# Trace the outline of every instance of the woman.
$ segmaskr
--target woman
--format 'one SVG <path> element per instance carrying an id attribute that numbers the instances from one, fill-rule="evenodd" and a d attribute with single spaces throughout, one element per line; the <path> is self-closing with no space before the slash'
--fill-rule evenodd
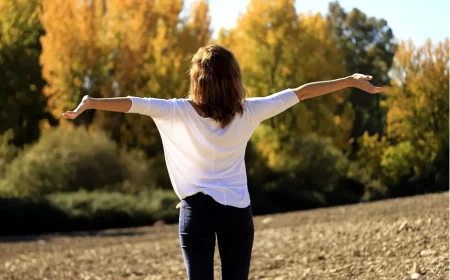
<path id="1" fill-rule="evenodd" d="M 179 218 L 179 234 L 182 251 L 189 279 L 198 280 L 213 279 L 213 263 L 216 235 L 220 252 L 222 280 L 239 280 L 248 278 L 254 234 L 254 228 L 246 175 L 244 156 L 247 143 L 255 129 L 261 122 L 286 110 L 300 101 L 319 96 L 350 87 L 357 87 L 372 94 L 383 90 L 370 84 L 371 77 L 359 74 L 340 79 L 306 84 L 295 89 L 288 89 L 266 97 L 246 98 L 239 65 L 231 51 L 222 46 L 214 44 L 199 49 L 192 60 L 190 71 L 191 82 L 188 98 L 167 100 L 152 98 L 125 97 L 121 98 L 92 98 L 85 96 L 75 110 L 64 113 L 63 118 L 74 119 L 85 110 L 90 109 L 143 114 L 152 117 L 158 128 L 162 139 L 167 167 L 173 187 L 181 202 L 181 208 Z"/>

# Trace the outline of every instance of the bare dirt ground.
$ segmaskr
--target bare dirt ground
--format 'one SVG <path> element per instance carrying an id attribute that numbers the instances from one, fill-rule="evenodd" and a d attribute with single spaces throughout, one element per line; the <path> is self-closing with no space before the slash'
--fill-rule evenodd
<path id="1" fill-rule="evenodd" d="M 348 206 L 255 217 L 255 239 L 250 279 L 410 279 L 414 263 L 419 263 L 426 279 L 449 279 L 449 192 L 443 193 Z M 0 280 L 24 280 L 33 279 L 64 280 L 81 279 L 85 280 L 116 279 L 187 279 L 177 234 L 177 225 L 158 225 L 151 227 L 133 229 L 104 231 L 96 234 L 76 234 L 53 236 L 27 237 L 27 241 L 10 238 L 0 239 Z M 220 279 L 220 260 L 216 247 L 215 270 L 215 279 Z"/>

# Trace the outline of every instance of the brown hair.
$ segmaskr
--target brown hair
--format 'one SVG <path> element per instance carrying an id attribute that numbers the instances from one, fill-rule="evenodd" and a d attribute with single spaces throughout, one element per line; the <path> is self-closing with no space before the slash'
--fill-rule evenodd
<path id="1" fill-rule="evenodd" d="M 233 119 L 237 112 L 243 115 L 243 108 L 242 104 L 245 99 L 246 91 L 243 86 L 242 77 L 239 65 L 231 51 L 221 45 L 213 44 L 199 49 L 192 59 L 189 72 L 190 76 L 190 88 L 188 98 L 200 108 L 205 117 L 211 118 L 220 123 L 222 128 L 226 127 Z"/>

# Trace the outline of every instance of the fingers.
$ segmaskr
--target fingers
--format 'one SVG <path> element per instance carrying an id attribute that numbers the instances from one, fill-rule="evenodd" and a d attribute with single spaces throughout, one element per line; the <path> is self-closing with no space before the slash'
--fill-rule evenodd
<path id="1" fill-rule="evenodd" d="M 384 89 L 385 88 L 381 87 L 372 86 L 371 90 L 369 92 L 373 94 L 380 93 L 384 91 Z"/>
<path id="2" fill-rule="evenodd" d="M 382 87 L 374 87 L 374 93 L 380 93 L 384 91 L 384 88 Z"/>
<path id="3" fill-rule="evenodd" d="M 64 118 L 69 119 L 75 119 L 79 114 L 77 112 L 71 111 L 69 111 L 62 114 L 63 119 Z"/>
<path id="4" fill-rule="evenodd" d="M 68 111 L 62 114 L 62 117 L 68 119 L 74 119 L 77 117 L 86 110 L 86 106 L 85 103 L 81 102 L 73 111 Z"/>
<path id="5" fill-rule="evenodd" d="M 372 80 L 373 77 L 370 75 L 358 74 L 354 74 L 353 77 L 357 80 Z"/>
<path id="6" fill-rule="evenodd" d="M 361 88 L 360 89 L 372 94 L 380 93 L 384 91 L 384 89 L 383 87 L 379 87 L 372 85 L 370 81 L 371 81 L 373 77 L 370 75 L 359 74 L 355 74 L 352 76 L 356 79 L 359 86 L 355 86 L 359 88 Z"/>

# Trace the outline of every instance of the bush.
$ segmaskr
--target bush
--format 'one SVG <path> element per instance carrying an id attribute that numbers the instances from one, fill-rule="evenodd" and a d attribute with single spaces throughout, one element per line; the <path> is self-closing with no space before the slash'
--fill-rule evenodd
<path id="1" fill-rule="evenodd" d="M 21 197 L 0 197 L 0 210 L 2 214 L 2 227 L 0 227 L 0 236 L 13 235 L 36 234 L 46 232 L 52 232 L 68 230 L 71 226 L 71 222 L 65 212 L 53 205 L 47 200 L 43 198 Z"/>
<path id="2" fill-rule="evenodd" d="M 89 133 L 83 126 L 69 130 L 59 128 L 48 131 L 41 137 L 37 143 L 24 150 L 8 167 L 6 171 L 6 181 L 1 183 L 8 188 L 12 189 L 20 195 L 43 195 L 55 192 L 66 192 L 75 191 L 81 188 L 88 190 L 94 190 L 113 186 L 113 190 L 120 188 L 125 182 L 129 189 L 135 190 L 141 188 L 144 184 L 148 187 L 152 187 L 152 182 L 149 178 L 149 162 L 143 154 L 135 151 L 130 153 L 120 150 L 114 142 L 101 132 Z"/>
<path id="3" fill-rule="evenodd" d="M 173 191 L 158 191 L 142 193 L 138 196 L 126 195 L 116 192 L 109 193 L 105 192 L 90 192 L 82 191 L 71 193 L 58 193 L 39 198 L 22 197 L 10 198 L 0 198 L 0 211 L 5 215 L 3 223 L 8 226 L 0 228 L 0 235 L 34 234 L 48 232 L 58 232 L 90 230 L 150 225 L 160 219 L 170 224 L 178 221 L 178 211 L 175 207 L 179 200 Z"/>
<path id="4" fill-rule="evenodd" d="M 333 145 L 330 138 L 325 138 L 312 134 L 302 138 L 291 145 L 287 146 L 283 155 L 283 160 L 278 169 L 285 175 L 278 176 L 281 180 L 278 186 L 288 184 L 297 189 L 304 189 L 314 191 L 321 193 L 330 192 L 336 187 L 340 179 L 346 176 L 346 171 L 350 162 L 342 152 Z M 286 182 L 286 178 L 290 179 Z"/>
<path id="5" fill-rule="evenodd" d="M 323 207 L 326 205 L 324 195 L 315 191 L 303 190 L 294 188 L 290 185 L 282 185 L 276 188 L 269 188 L 264 191 L 251 194 L 251 201 L 253 213 L 255 215 L 260 215 L 285 212 Z"/>
<path id="6" fill-rule="evenodd" d="M 281 212 L 313 208 L 331 205 L 360 202 L 364 194 L 365 190 L 358 166 L 350 162 L 340 149 L 334 146 L 331 139 L 312 134 L 291 142 L 287 141 L 283 144 L 271 144 L 262 146 L 261 152 L 270 167 L 272 165 L 272 174 L 265 177 L 266 181 L 263 189 L 253 188 L 253 195 L 252 200 L 257 213 Z M 272 151 L 274 147 L 280 147 L 284 149 L 278 149 L 276 153 Z"/>
<path id="7" fill-rule="evenodd" d="M 429 186 L 428 191 L 432 192 L 437 191 L 449 191 L 449 143 L 448 137 L 442 141 L 439 153 L 431 166 L 426 170 L 425 175 L 427 177 Z"/>
<path id="8" fill-rule="evenodd" d="M 174 193 L 168 191 L 158 190 L 153 192 L 142 193 L 138 196 L 114 192 L 110 193 L 104 192 L 91 192 L 81 191 L 74 193 L 58 193 L 47 196 L 49 201 L 64 212 L 73 220 L 80 221 L 85 229 L 93 229 L 100 228 L 136 226 L 150 224 L 159 219 L 169 222 L 175 222 L 177 215 L 177 209 L 174 209 L 179 200 Z"/>
<path id="9" fill-rule="evenodd" d="M 2 178 L 5 174 L 6 169 L 7 167 L 13 160 L 17 155 L 19 149 L 12 144 L 12 142 L 14 138 L 14 134 L 12 129 L 9 130 L 0 135 L 0 177 Z"/>
<path id="10" fill-rule="evenodd" d="M 417 151 L 413 145 L 408 141 L 398 143 L 397 145 L 392 145 L 387 148 L 384 153 L 380 164 L 382 168 L 384 175 L 387 179 L 387 181 L 397 184 L 406 178 L 413 178 L 416 174 L 420 172 L 415 166 L 417 165 L 417 157 L 416 155 Z"/>

